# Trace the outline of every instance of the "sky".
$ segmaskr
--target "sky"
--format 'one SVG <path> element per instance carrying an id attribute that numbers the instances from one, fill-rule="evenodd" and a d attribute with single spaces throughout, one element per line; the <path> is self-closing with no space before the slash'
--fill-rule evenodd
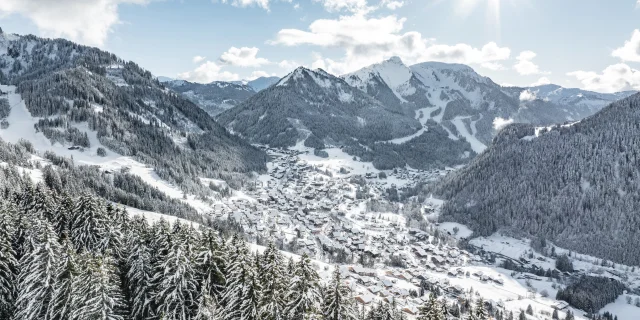
<path id="1" fill-rule="evenodd" d="M 112 52 L 127 60 L 132 60 L 156 75 L 202 82 L 238 80 L 272 75 L 283 76 L 297 67 L 321 68 L 336 75 L 341 75 L 397 55 L 408 65 L 426 61 L 436 61 L 467 64 L 483 75 L 502 85 L 526 86 L 551 83 L 601 92 L 613 92 L 640 88 L 640 0 L 54 0 L 0 0 L 0 26 L 5 32 L 64 38 Z"/>

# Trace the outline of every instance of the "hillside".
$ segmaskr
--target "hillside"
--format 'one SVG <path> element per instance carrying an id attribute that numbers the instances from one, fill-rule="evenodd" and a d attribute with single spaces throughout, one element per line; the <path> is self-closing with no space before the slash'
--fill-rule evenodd
<path id="1" fill-rule="evenodd" d="M 553 85 L 529 88 L 509 87 L 502 87 L 486 77 L 480 75 L 467 65 L 428 62 L 407 66 L 397 56 L 341 77 L 349 84 L 372 96 L 384 104 L 393 106 L 406 112 L 415 112 L 416 116 L 424 124 L 428 119 L 432 119 L 455 137 L 464 137 L 473 144 L 475 152 L 482 152 L 490 143 L 496 133 L 494 122 L 496 118 L 509 119 L 518 122 L 546 125 L 579 120 L 596 112 L 611 102 L 629 96 L 633 92 L 623 92 L 615 94 L 602 94 L 576 89 L 566 89 Z"/>
<path id="2" fill-rule="evenodd" d="M 49 141 L 44 145 L 57 145 L 70 148 L 78 156 L 83 155 L 83 150 L 95 156 L 113 155 L 130 156 L 152 167 L 158 176 L 187 190 L 200 193 L 205 191 L 199 177 L 241 181 L 245 173 L 264 170 L 266 158 L 265 154 L 227 131 L 219 125 L 204 111 L 191 102 L 165 89 L 151 74 L 132 62 L 126 62 L 110 53 L 61 39 L 52 40 L 35 37 L 0 34 L 0 83 L 12 85 L 14 95 L 3 97 L 12 101 L 12 108 L 23 103 L 27 110 L 23 118 L 28 117 L 37 122 L 34 128 L 20 128 L 9 122 L 0 133 L 1 137 L 22 135 L 19 130 L 27 130 L 29 135 L 42 134 Z M 98 141 L 91 141 L 90 137 L 95 135 Z"/>
<path id="3" fill-rule="evenodd" d="M 408 163 L 420 168 L 463 163 L 472 151 L 469 145 L 463 140 L 449 139 L 447 132 L 436 127 L 423 134 L 422 125 L 414 116 L 414 112 L 407 113 L 391 105 L 385 105 L 339 78 L 320 70 L 311 70 L 300 67 L 282 79 L 275 85 L 258 93 L 238 106 L 228 110 L 217 117 L 218 121 L 232 131 L 256 143 L 267 144 L 273 147 L 291 147 L 304 140 L 305 146 L 322 149 L 326 146 L 342 146 L 350 154 L 360 157 L 365 161 L 373 161 L 377 168 L 401 167 Z M 423 162 L 417 161 L 426 153 L 431 153 Z M 394 139 L 403 139 L 412 143 L 402 143 Z"/>
<path id="4" fill-rule="evenodd" d="M 464 169 L 446 178 L 438 185 L 430 190 L 448 200 L 442 211 L 441 219 L 456 221 L 469 225 L 474 231 L 474 235 L 488 235 L 500 230 L 533 237 L 544 237 L 566 248 L 618 262 L 637 265 L 640 261 L 640 251 L 633 239 L 638 239 L 640 227 L 640 174 L 638 167 L 640 156 L 640 93 L 614 103 L 592 116 L 572 125 L 538 128 L 528 125 L 512 125 L 504 129 L 496 138 L 496 143 Z"/>

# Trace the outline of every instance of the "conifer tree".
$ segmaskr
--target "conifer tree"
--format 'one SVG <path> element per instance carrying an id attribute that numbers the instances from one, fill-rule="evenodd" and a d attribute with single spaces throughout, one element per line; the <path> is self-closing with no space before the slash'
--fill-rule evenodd
<path id="1" fill-rule="evenodd" d="M 473 316 L 474 316 L 474 320 L 487 320 L 488 318 L 488 314 L 485 308 L 484 301 L 481 296 L 477 301 Z"/>
<path id="2" fill-rule="evenodd" d="M 203 291 L 198 300 L 197 312 L 193 320 L 224 320 L 222 307 L 217 303 L 216 299 L 205 291 Z M 202 287 L 209 287 L 206 285 Z"/>
<path id="3" fill-rule="evenodd" d="M 74 313 L 72 319 L 78 319 L 124 320 L 126 311 L 124 297 L 121 290 L 120 280 L 117 273 L 114 259 L 108 255 L 96 254 L 98 255 L 85 254 L 80 259 L 83 266 L 81 274 L 77 279 L 77 284 L 80 298 L 81 298 L 80 306 Z"/>
<path id="4" fill-rule="evenodd" d="M 84 250 L 92 252 L 96 252 L 105 249 L 105 243 L 108 239 L 109 227 L 109 221 L 105 215 L 103 206 L 98 199 L 88 194 L 84 194 L 77 199 L 77 203 L 72 213 L 71 226 L 71 237 L 73 242 L 78 250 Z"/>
<path id="5" fill-rule="evenodd" d="M 240 319 L 241 315 L 243 296 L 243 291 L 244 287 L 247 283 L 249 274 L 248 270 L 254 266 L 250 262 L 247 256 L 247 249 L 245 243 L 235 234 L 230 241 L 229 248 L 230 253 L 226 279 L 225 289 L 222 295 L 222 303 L 224 310 L 224 320 L 231 320 Z"/>
<path id="6" fill-rule="evenodd" d="M 260 320 L 260 303 L 261 299 L 260 295 L 261 291 L 260 282 L 257 275 L 254 270 L 250 269 L 247 273 L 248 279 L 244 285 L 242 293 L 241 314 L 241 320 Z"/>
<path id="7" fill-rule="evenodd" d="M 0 209 L 0 319 L 9 319 L 13 312 L 16 292 L 16 284 L 18 268 L 18 262 L 16 258 L 16 254 L 11 242 L 14 232 L 13 223 L 16 213 L 14 209 L 8 205 L 3 205 Z"/>
<path id="8" fill-rule="evenodd" d="M 37 320 L 45 318 L 47 309 L 49 304 L 52 299 L 56 282 L 56 272 L 55 268 L 58 264 L 61 248 L 58 242 L 56 233 L 50 223 L 44 220 L 36 220 L 33 232 L 27 235 L 28 248 L 19 263 L 20 269 L 18 280 L 18 287 L 14 320 Z"/>
<path id="9" fill-rule="evenodd" d="M 198 295 L 198 280 L 196 272 L 192 263 L 194 259 L 193 255 L 184 244 L 179 241 L 175 241 L 165 260 L 162 263 L 162 268 L 155 268 L 163 271 L 154 275 L 154 282 L 159 283 L 158 292 L 156 296 L 156 301 L 158 308 L 158 314 L 170 319 L 181 320 L 186 320 L 190 319 L 195 315 L 195 311 Z"/>
<path id="10" fill-rule="evenodd" d="M 353 301 L 351 295 L 350 289 L 342 283 L 339 267 L 336 265 L 330 282 L 325 289 L 323 300 L 322 310 L 325 320 L 351 320 L 356 319 L 356 313 Z"/>
<path id="11" fill-rule="evenodd" d="M 80 305 L 79 300 L 81 296 L 78 289 L 78 277 L 80 272 L 77 260 L 75 249 L 68 239 L 64 239 L 62 245 L 63 249 L 59 264 L 56 269 L 56 282 L 54 286 L 54 290 L 52 300 L 48 307 L 47 316 L 47 320 L 62 320 L 71 319 Z"/>
<path id="12" fill-rule="evenodd" d="M 197 261 L 202 277 L 202 283 L 203 291 L 212 297 L 218 297 L 224 289 L 225 283 L 225 275 L 227 259 L 227 253 L 223 241 L 218 241 L 217 236 L 214 231 L 210 229 L 202 230 L 203 235 L 202 236 L 201 246 L 197 255 Z"/>
<path id="13" fill-rule="evenodd" d="M 319 313 L 320 289 L 318 273 L 313 268 L 311 264 L 311 260 L 305 252 L 294 268 L 293 279 L 288 292 L 287 297 L 288 303 L 286 309 L 287 316 L 291 319 L 302 319 L 309 316 L 314 315 Z"/>
<path id="14" fill-rule="evenodd" d="M 284 259 L 273 242 L 270 242 L 262 257 L 262 263 L 260 272 L 262 289 L 260 305 L 260 311 L 261 319 L 268 320 L 277 320 L 284 319 L 285 315 L 286 297 L 286 286 L 284 274 Z"/>
<path id="15" fill-rule="evenodd" d="M 152 280 L 154 269 L 152 264 L 150 248 L 146 244 L 143 237 L 139 236 L 132 240 L 135 242 L 128 258 L 129 269 L 127 275 L 127 281 L 131 298 L 131 318 L 134 320 L 144 320 L 150 318 L 153 314 L 153 310 L 155 306 L 153 299 L 154 294 L 152 285 Z"/>

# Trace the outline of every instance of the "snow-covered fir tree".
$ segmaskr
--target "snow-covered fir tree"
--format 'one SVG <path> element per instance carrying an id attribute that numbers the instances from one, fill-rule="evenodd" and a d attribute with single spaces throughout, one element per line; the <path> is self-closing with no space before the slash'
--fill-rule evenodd
<path id="1" fill-rule="evenodd" d="M 79 280 L 80 271 L 77 261 L 77 255 L 71 242 L 66 238 L 61 245 L 63 249 L 61 254 L 59 263 L 56 269 L 56 282 L 54 286 L 54 290 L 52 299 L 48 306 L 47 313 L 47 319 L 54 320 L 59 320 L 72 319 L 80 305 Z"/>
<path id="2" fill-rule="evenodd" d="M 287 273 L 293 276 L 286 299 L 288 303 L 286 307 L 286 315 L 291 319 L 307 319 L 319 314 L 319 301 L 321 300 L 320 289 L 320 279 L 317 273 L 312 267 L 311 260 L 307 254 L 303 254 L 299 261 L 293 269 L 294 273 Z"/>
<path id="3" fill-rule="evenodd" d="M 340 271 L 338 266 L 336 265 L 330 281 L 324 291 L 323 297 L 322 312 L 325 320 L 353 320 L 357 319 L 357 313 L 354 304 L 351 291 L 342 281 Z"/>
<path id="4" fill-rule="evenodd" d="M 167 319 L 184 320 L 192 319 L 196 312 L 198 293 L 198 278 L 193 263 L 194 257 L 194 253 L 190 251 L 187 245 L 176 239 L 173 244 L 168 253 L 165 261 L 162 262 L 162 268 L 156 268 L 163 271 L 155 274 L 154 277 L 159 285 L 156 297 L 156 303 L 158 307 L 158 315 Z"/>
<path id="5" fill-rule="evenodd" d="M 45 318 L 48 306 L 54 295 L 54 290 L 57 278 L 56 267 L 59 263 L 61 248 L 52 225 L 47 220 L 36 220 L 32 230 L 27 236 L 28 248 L 19 263 L 20 270 L 18 280 L 17 296 L 14 319 L 19 320 L 37 320 Z"/>
<path id="6" fill-rule="evenodd" d="M 126 315 L 126 303 L 122 291 L 122 286 L 118 277 L 114 259 L 108 255 L 95 254 L 84 254 L 80 259 L 82 265 L 81 274 L 77 279 L 78 290 L 80 299 L 79 307 L 72 316 L 72 319 L 124 320 Z"/>
<path id="7" fill-rule="evenodd" d="M 14 232 L 13 221 L 17 213 L 14 207 L 7 204 L 0 207 L 0 319 L 8 319 L 12 315 L 15 301 L 16 287 L 16 283 L 18 268 L 18 262 L 11 241 Z"/>
<path id="8" fill-rule="evenodd" d="M 277 249 L 274 242 L 270 242 L 262 257 L 260 273 L 262 292 L 261 291 L 260 310 L 261 319 L 268 320 L 280 320 L 285 319 L 286 293 L 288 285 L 285 275 L 286 269 L 286 265 L 283 256 Z"/>

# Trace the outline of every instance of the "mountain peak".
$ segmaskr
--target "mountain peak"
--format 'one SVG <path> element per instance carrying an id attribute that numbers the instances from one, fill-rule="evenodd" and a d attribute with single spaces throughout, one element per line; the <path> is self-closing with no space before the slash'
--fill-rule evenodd
<path id="1" fill-rule="evenodd" d="M 396 64 L 404 65 L 404 64 L 400 57 L 396 56 L 393 56 L 391 57 L 384 62 L 386 62 Z"/>

